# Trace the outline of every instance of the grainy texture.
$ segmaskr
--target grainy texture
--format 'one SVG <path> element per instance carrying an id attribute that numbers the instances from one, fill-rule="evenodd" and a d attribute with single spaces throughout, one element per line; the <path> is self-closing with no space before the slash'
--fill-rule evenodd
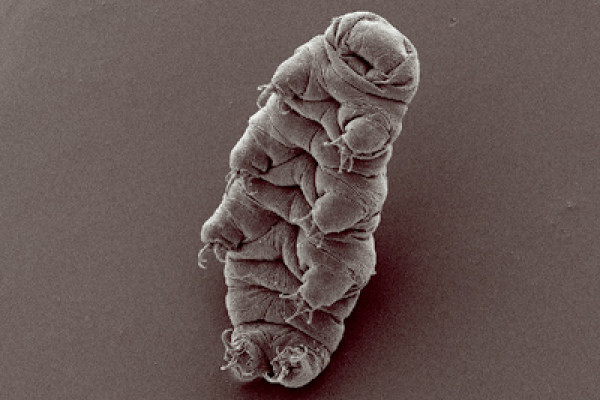
<path id="1" fill-rule="evenodd" d="M 600 4 L 596 0 L 500 1 L 455 0 L 346 1 L 50 0 L 4 0 L 0 2 L 0 302 L 0 398 L 12 400 L 167 400 L 321 400 L 325 399 L 504 400 L 598 400 L 600 369 L 600 292 L 600 170 L 600 90 Z M 293 390 L 261 380 L 241 385 L 217 368 L 224 358 L 220 334 L 228 326 L 222 270 L 212 259 L 206 271 L 197 271 L 196 262 L 201 224 L 213 213 L 223 193 L 228 155 L 255 110 L 256 86 L 267 82 L 291 50 L 324 30 L 332 17 L 364 8 L 382 15 L 414 42 L 422 62 L 420 88 L 408 111 L 388 167 L 389 193 L 376 234 L 377 273 L 363 290 L 329 366 L 312 384 Z"/>
<path id="2" fill-rule="evenodd" d="M 419 64 L 416 50 L 409 40 L 380 16 L 366 12 L 355 12 L 334 19 L 327 30 L 296 50 L 294 55 L 280 65 L 258 99 L 260 110 L 250 118 L 248 127 L 231 152 L 228 184 L 222 202 L 202 230 L 202 240 L 208 245 L 198 254 L 202 266 L 205 249 L 212 248 L 219 259 L 224 262 L 227 288 L 226 305 L 233 328 L 224 332 L 226 366 L 242 381 L 263 377 L 269 381 L 291 387 L 303 386 L 316 377 L 327 365 L 342 338 L 345 318 L 352 312 L 361 291 L 375 272 L 376 257 L 373 234 L 379 224 L 382 207 L 387 195 L 387 164 L 391 156 L 393 143 L 400 133 L 402 119 L 419 85 Z"/>

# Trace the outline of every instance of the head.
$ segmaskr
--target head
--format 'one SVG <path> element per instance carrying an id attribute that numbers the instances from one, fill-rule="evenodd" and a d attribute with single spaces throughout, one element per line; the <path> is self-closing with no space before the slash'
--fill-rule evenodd
<path id="1" fill-rule="evenodd" d="M 350 54 L 349 59 L 360 60 L 362 63 L 361 71 L 355 71 L 367 77 L 382 77 L 390 72 L 400 64 L 409 56 L 405 44 L 405 37 L 390 24 L 378 21 L 366 20 L 359 20 L 349 33 L 345 42 Z"/>
<path id="2" fill-rule="evenodd" d="M 417 90 L 419 79 L 419 64 L 416 50 L 410 41 L 384 18 L 369 12 L 353 12 L 333 19 L 325 34 L 326 49 L 332 68 L 336 71 L 336 75 L 342 77 L 344 82 L 364 93 L 395 101 L 400 101 L 407 104 L 411 101 Z"/>

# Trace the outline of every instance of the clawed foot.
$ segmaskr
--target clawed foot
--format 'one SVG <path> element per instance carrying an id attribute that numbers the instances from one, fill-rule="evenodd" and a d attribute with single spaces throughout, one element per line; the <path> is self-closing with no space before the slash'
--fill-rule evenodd
<path id="1" fill-rule="evenodd" d="M 250 180 L 254 177 L 249 170 L 243 168 L 239 168 L 241 169 L 230 170 L 226 176 L 225 180 L 226 182 L 226 186 L 225 193 L 228 193 L 233 183 L 239 178 L 241 184 L 243 189 L 247 194 L 252 195 L 257 194 L 249 189 Z"/>
<path id="2" fill-rule="evenodd" d="M 302 217 L 298 217 L 291 220 L 290 223 L 296 225 L 301 228 L 308 233 L 312 231 L 314 229 L 315 225 L 312 216 L 310 212 Z"/>
<path id="3" fill-rule="evenodd" d="M 302 315 L 307 314 L 306 320 L 307 324 L 311 324 L 312 322 L 314 310 L 306 301 L 299 292 L 296 292 L 291 294 L 280 294 L 279 297 L 283 299 L 287 299 L 292 301 L 296 303 L 296 309 L 294 313 L 290 316 L 285 319 L 285 323 L 289 323 L 295 318 Z"/>
<path id="4" fill-rule="evenodd" d="M 287 387 L 298 387 L 303 386 L 315 378 L 323 369 L 327 363 L 329 358 L 325 350 L 316 351 L 304 345 L 287 346 L 281 351 L 277 350 L 277 356 L 271 360 L 272 371 L 272 375 L 268 373 L 264 375 L 264 378 L 271 383 L 277 383 Z"/>
<path id="5" fill-rule="evenodd" d="M 254 323 L 227 329 L 222 333 L 222 340 L 225 346 L 225 357 L 226 364 L 220 369 L 231 371 L 235 378 L 244 382 L 248 382 L 257 378 L 263 378 L 269 382 L 292 388 L 304 386 L 315 378 L 323 371 L 330 361 L 330 351 L 320 343 L 292 327 L 278 324 L 260 323 Z"/>
<path id="6" fill-rule="evenodd" d="M 318 229 L 315 223 L 315 229 L 308 233 L 307 238 L 308 241 L 313 244 L 318 248 L 321 249 L 323 245 L 323 243 L 325 239 L 325 234 Z"/>
<path id="7" fill-rule="evenodd" d="M 198 266 L 202 269 L 207 269 L 206 265 L 208 261 L 206 258 L 207 254 L 212 250 L 214 253 L 216 258 L 221 262 L 225 262 L 228 250 L 224 244 L 217 242 L 211 242 L 213 243 L 208 243 L 199 250 L 198 255 Z"/>
<path id="8" fill-rule="evenodd" d="M 249 337 L 243 336 L 232 340 L 232 328 L 223 332 L 222 339 L 226 349 L 224 358 L 227 364 L 221 367 L 221 370 L 231 370 L 236 378 L 241 381 L 250 381 L 265 375 L 269 370 L 267 362 L 263 352 L 257 344 L 252 341 Z"/>
<path id="9" fill-rule="evenodd" d="M 326 235 L 319 229 L 313 217 L 312 213 L 310 213 L 305 216 L 292 221 L 290 222 L 302 228 L 306 232 L 306 236 L 307 240 L 318 248 L 322 248 L 324 240 Z"/>
<path id="10" fill-rule="evenodd" d="M 260 95 L 258 96 L 256 104 L 257 104 L 258 108 L 263 108 L 271 94 L 275 93 L 277 91 L 272 83 L 267 83 L 269 84 L 264 84 L 257 87 L 257 90 L 261 91 Z"/>
<path id="11" fill-rule="evenodd" d="M 206 269 L 207 260 L 206 257 L 207 253 L 211 251 L 213 244 L 209 243 L 202 247 L 198 253 L 198 266 L 202 269 Z"/>
<path id="12" fill-rule="evenodd" d="M 337 146 L 340 154 L 340 165 L 337 173 L 342 173 L 344 169 L 346 164 L 349 164 L 346 168 L 347 172 L 351 172 L 353 168 L 354 162 L 354 155 L 344 140 L 344 136 L 340 136 L 331 142 L 327 142 L 323 145 L 328 146 Z"/>

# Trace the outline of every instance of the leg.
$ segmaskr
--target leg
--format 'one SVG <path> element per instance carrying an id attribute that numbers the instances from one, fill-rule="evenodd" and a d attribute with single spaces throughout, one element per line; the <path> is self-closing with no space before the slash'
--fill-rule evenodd
<path id="1" fill-rule="evenodd" d="M 201 233 L 201 238 L 204 243 L 217 244 L 227 250 L 232 250 L 238 247 L 241 243 L 254 240 L 262 236 L 276 223 L 280 220 L 277 216 L 261 207 L 249 195 L 244 176 L 234 176 L 230 185 L 221 203 L 213 215 L 204 223 Z"/>
<path id="2" fill-rule="evenodd" d="M 298 186 L 302 192 L 307 202 L 311 205 L 313 205 L 317 197 L 315 181 L 315 176 L 317 168 L 316 161 L 307 153 L 303 153 L 278 166 L 273 167 L 266 173 L 259 176 L 258 177 L 274 185 L 281 187 L 291 187 Z"/>
<path id="3" fill-rule="evenodd" d="M 254 178 L 250 178 L 247 185 L 254 200 L 264 208 L 274 213 L 287 222 L 292 224 L 296 224 L 311 213 L 311 207 L 299 188 L 291 187 L 279 187 L 261 179 Z M 300 225 L 301 228 L 307 230 L 311 229 L 310 225 Z"/>
<path id="4" fill-rule="evenodd" d="M 243 381 L 248 381 L 261 377 L 273 383 L 278 383 L 287 387 L 300 387 L 308 383 L 321 373 L 328 364 L 330 359 L 330 352 L 321 344 L 293 327 L 263 322 L 242 324 L 224 331 L 222 337 L 226 349 L 224 358 L 227 363 L 222 369 L 230 369 L 237 379 Z"/>

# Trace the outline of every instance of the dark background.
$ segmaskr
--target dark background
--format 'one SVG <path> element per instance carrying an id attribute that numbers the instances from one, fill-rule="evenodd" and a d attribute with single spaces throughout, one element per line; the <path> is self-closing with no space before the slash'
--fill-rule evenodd
<path id="1" fill-rule="evenodd" d="M 600 4 L 597 0 L 501 1 L 452 0 L 358 1 L 57 1 L 3 0 L 0 7 L 0 396 L 1 400 L 58 399 L 525 399 L 599 399 L 600 393 Z M 422 63 L 422 83 L 408 113 L 389 168 L 390 193 L 377 235 L 378 270 L 348 321 L 345 339 L 322 377 L 304 389 L 288 390 L 262 382 L 241 386 L 220 370 L 223 352 L 219 333 L 228 326 L 221 265 L 211 258 L 206 272 L 195 267 L 201 226 L 218 204 L 224 189 L 228 153 L 256 109 L 257 86 L 268 81 L 277 65 L 308 39 L 324 30 L 333 16 L 364 9 L 383 15 L 415 43 Z"/>

